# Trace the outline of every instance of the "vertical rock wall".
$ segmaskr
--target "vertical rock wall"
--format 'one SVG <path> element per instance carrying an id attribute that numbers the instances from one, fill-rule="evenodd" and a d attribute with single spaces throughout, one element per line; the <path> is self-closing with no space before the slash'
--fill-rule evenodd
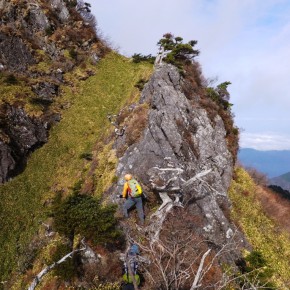
<path id="1" fill-rule="evenodd" d="M 234 236 L 235 228 L 228 219 L 227 215 L 230 205 L 227 195 L 227 191 L 232 177 L 233 167 L 233 159 L 227 147 L 226 134 L 222 119 L 218 115 L 212 123 L 205 112 L 198 103 L 193 103 L 188 100 L 182 91 L 182 79 L 177 69 L 173 65 L 164 64 L 159 66 L 143 90 L 140 102 L 149 104 L 148 125 L 144 131 L 142 139 L 128 148 L 124 155 L 120 158 L 117 173 L 120 178 L 117 190 L 119 193 L 122 188 L 122 178 L 125 173 L 130 172 L 140 180 L 149 193 L 158 195 L 163 203 L 155 215 L 159 216 L 158 226 L 154 228 L 155 233 L 162 231 L 162 225 L 165 220 L 165 215 L 170 211 L 174 214 L 174 206 L 182 206 L 187 216 L 198 218 L 198 223 L 192 223 L 193 231 L 201 237 L 218 246 L 228 242 Z"/>

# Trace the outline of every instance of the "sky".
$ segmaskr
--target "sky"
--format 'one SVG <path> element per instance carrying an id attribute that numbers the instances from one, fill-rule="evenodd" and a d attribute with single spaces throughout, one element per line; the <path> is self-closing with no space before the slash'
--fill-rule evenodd
<path id="1" fill-rule="evenodd" d="M 167 32 L 183 37 L 184 41 L 197 40 L 196 49 L 200 50 L 200 54 L 196 59 L 201 65 L 204 76 L 208 79 L 216 80 L 215 85 L 227 81 L 233 83 L 228 87 L 231 97 L 230 102 L 234 104 L 232 110 L 235 116 L 235 125 L 241 129 L 240 147 L 261 150 L 290 150 L 290 4 L 290 0 L 148 0 L 144 1 L 128 0 L 112 0 L 108 1 L 94 0 L 86 0 L 91 4 L 92 12 L 97 20 L 98 28 L 103 35 L 119 53 L 129 57 L 135 53 L 149 54 L 156 55 L 158 51 L 157 41 Z"/>

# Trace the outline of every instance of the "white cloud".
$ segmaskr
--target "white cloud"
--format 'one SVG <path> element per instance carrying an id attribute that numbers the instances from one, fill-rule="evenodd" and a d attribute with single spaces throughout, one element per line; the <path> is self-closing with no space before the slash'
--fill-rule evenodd
<path id="1" fill-rule="evenodd" d="M 132 0 L 121 0 L 99 1 L 88 0 L 92 5 L 93 11 L 104 34 L 109 36 L 113 42 L 120 47 L 120 52 L 127 55 L 131 55 L 136 52 L 146 54 L 155 54 L 157 50 L 156 42 L 168 31 L 181 36 L 187 41 L 193 39 L 198 40 L 197 48 L 202 52 L 198 58 L 201 64 L 206 78 L 213 78 L 218 77 L 218 82 L 231 81 L 232 85 L 228 87 L 231 94 L 231 101 L 234 105 L 233 110 L 237 118 L 238 126 L 244 128 L 247 133 L 257 133 L 266 134 L 266 130 L 281 134 L 290 135 L 290 129 L 285 124 L 284 120 L 288 119 L 290 104 L 289 76 L 290 72 L 290 0 L 157 0 L 138 1 Z M 272 118 L 278 121 L 264 123 L 265 118 Z M 245 121 L 245 117 L 257 119 L 253 122 Z"/>
<path id="2" fill-rule="evenodd" d="M 245 133 L 241 133 L 240 140 L 240 147 L 243 148 L 252 148 L 258 150 L 290 150 L 290 135 L 281 135 L 269 133 L 267 134 L 261 134 L 249 133 L 243 132 Z"/>

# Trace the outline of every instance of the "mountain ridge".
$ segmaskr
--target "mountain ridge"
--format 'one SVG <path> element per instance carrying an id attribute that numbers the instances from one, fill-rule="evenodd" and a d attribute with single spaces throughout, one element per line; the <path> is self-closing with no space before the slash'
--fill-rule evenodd
<path id="1" fill-rule="evenodd" d="M 122 283 L 122 267 L 127 261 L 127 255 L 132 243 L 139 245 L 138 268 L 144 290 L 159 289 L 229 289 L 269 287 L 286 287 L 289 283 L 289 240 L 281 228 L 268 217 L 259 200 L 267 201 L 268 196 L 262 193 L 257 199 L 257 186 L 244 169 L 236 166 L 239 131 L 234 125 L 227 87 L 231 82 L 225 82 L 215 87 L 209 86 L 195 57 L 200 51 L 193 49 L 197 40 L 184 44 L 182 39 L 167 32 L 159 42 L 165 51 L 161 50 L 154 65 L 147 57 L 139 57 L 139 61 L 122 56 L 108 48 L 99 38 L 94 29 L 94 18 L 83 19 L 80 14 L 89 13 L 88 4 L 82 1 L 68 0 L 33 0 L 29 2 L 0 0 L 0 5 L 4 31 L 0 32 L 6 44 L 11 37 L 24 53 L 19 64 L 0 43 L 0 48 L 11 62 L 1 59 L 4 69 L 1 73 L 1 125 L 9 120 L 9 129 L 20 129 L 13 135 L 0 131 L 0 157 L 4 184 L 0 185 L 0 273 L 0 289 L 69 289 L 119 290 Z M 123 187 L 125 173 L 131 173 L 140 183 L 147 197 L 144 201 L 145 225 L 139 227 L 136 211 L 131 210 L 129 219 L 123 218 L 123 201 L 120 197 Z M 22 142 L 18 149 L 27 164 L 13 177 L 6 172 L 11 161 L 13 140 L 30 142 L 29 150 L 21 150 L 28 143 Z M 57 114 L 58 118 L 51 126 L 45 117 Z M 35 125 L 49 130 L 35 135 Z M 23 96 L 17 94 L 22 88 Z"/>
<path id="2" fill-rule="evenodd" d="M 238 158 L 243 165 L 247 167 L 254 167 L 259 171 L 267 175 L 271 178 L 276 177 L 290 171 L 290 150 L 272 150 L 262 151 L 250 148 L 240 148 L 238 155 Z"/>
<path id="3" fill-rule="evenodd" d="M 275 185 L 279 186 L 285 190 L 286 190 L 290 191 L 290 172 L 286 172 L 288 173 L 282 174 L 282 175 L 271 178 L 269 182 L 271 185 Z"/>

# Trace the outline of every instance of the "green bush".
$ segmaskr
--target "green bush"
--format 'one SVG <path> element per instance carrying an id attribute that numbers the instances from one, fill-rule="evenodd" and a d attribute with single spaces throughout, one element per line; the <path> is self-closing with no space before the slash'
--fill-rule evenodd
<path id="1" fill-rule="evenodd" d="M 67 7 L 72 8 L 74 8 L 77 4 L 77 0 L 64 0 L 65 4 L 66 2 Z"/>
<path id="2" fill-rule="evenodd" d="M 227 81 L 220 84 L 215 88 L 211 87 L 207 87 L 206 90 L 206 92 L 207 96 L 217 103 L 220 106 L 224 108 L 222 109 L 229 110 L 233 106 L 231 105 L 233 104 L 229 103 L 230 95 L 227 89 L 227 87 L 232 83 L 228 81 Z"/>
<path id="3" fill-rule="evenodd" d="M 260 251 L 254 250 L 245 257 L 243 262 L 240 266 L 240 269 L 243 275 L 239 279 L 239 284 L 244 287 L 248 285 L 249 287 L 253 285 L 258 286 L 262 286 L 266 289 L 276 289 L 275 285 L 271 282 L 273 274 L 273 270 L 268 267 L 267 262 Z"/>
<path id="4" fill-rule="evenodd" d="M 146 80 L 143 78 L 139 80 L 138 81 L 134 86 L 140 90 L 141 92 L 143 90 L 144 86 L 148 81 L 149 80 Z"/>
<path id="5" fill-rule="evenodd" d="M 75 60 L 77 60 L 78 54 L 78 52 L 74 49 L 70 49 L 69 52 L 70 57 Z"/>
<path id="6" fill-rule="evenodd" d="M 183 43 L 183 38 L 178 36 L 179 37 L 174 37 L 174 35 L 170 33 L 167 33 L 163 35 L 163 39 L 162 37 L 157 44 L 158 45 L 162 48 L 163 48 L 165 52 L 168 52 L 164 60 L 166 62 L 174 65 L 180 69 L 182 69 L 184 64 L 191 62 L 194 58 L 195 57 L 199 55 L 199 50 L 194 49 L 193 47 L 197 44 L 197 40 L 192 40 L 187 43 Z"/>
<path id="7" fill-rule="evenodd" d="M 85 152 L 85 153 L 80 154 L 80 158 L 83 159 L 90 161 L 93 160 L 93 154 L 89 152 Z"/>
<path id="8" fill-rule="evenodd" d="M 148 55 L 143 55 L 139 53 L 137 54 L 135 53 L 132 57 L 134 63 L 147 62 L 154 64 L 155 58 L 155 57 L 150 54 Z"/>
<path id="9" fill-rule="evenodd" d="M 46 35 L 51 36 L 52 35 L 54 31 L 52 27 L 50 26 L 46 28 L 45 31 Z"/>
<path id="10" fill-rule="evenodd" d="M 11 74 L 7 76 L 5 80 L 5 84 L 6 83 L 10 85 L 14 85 L 18 83 L 18 81 L 16 77 L 12 74 Z"/>
<path id="11" fill-rule="evenodd" d="M 58 205 L 56 207 L 54 211 L 54 221 L 56 230 L 61 234 L 71 239 L 72 240 L 75 235 L 79 234 L 87 239 L 90 239 L 97 244 L 103 244 L 107 242 L 110 242 L 119 236 L 119 232 L 116 228 L 117 222 L 114 216 L 116 209 L 116 205 L 111 205 L 103 206 L 100 199 L 97 199 L 91 196 L 74 193 Z"/>

